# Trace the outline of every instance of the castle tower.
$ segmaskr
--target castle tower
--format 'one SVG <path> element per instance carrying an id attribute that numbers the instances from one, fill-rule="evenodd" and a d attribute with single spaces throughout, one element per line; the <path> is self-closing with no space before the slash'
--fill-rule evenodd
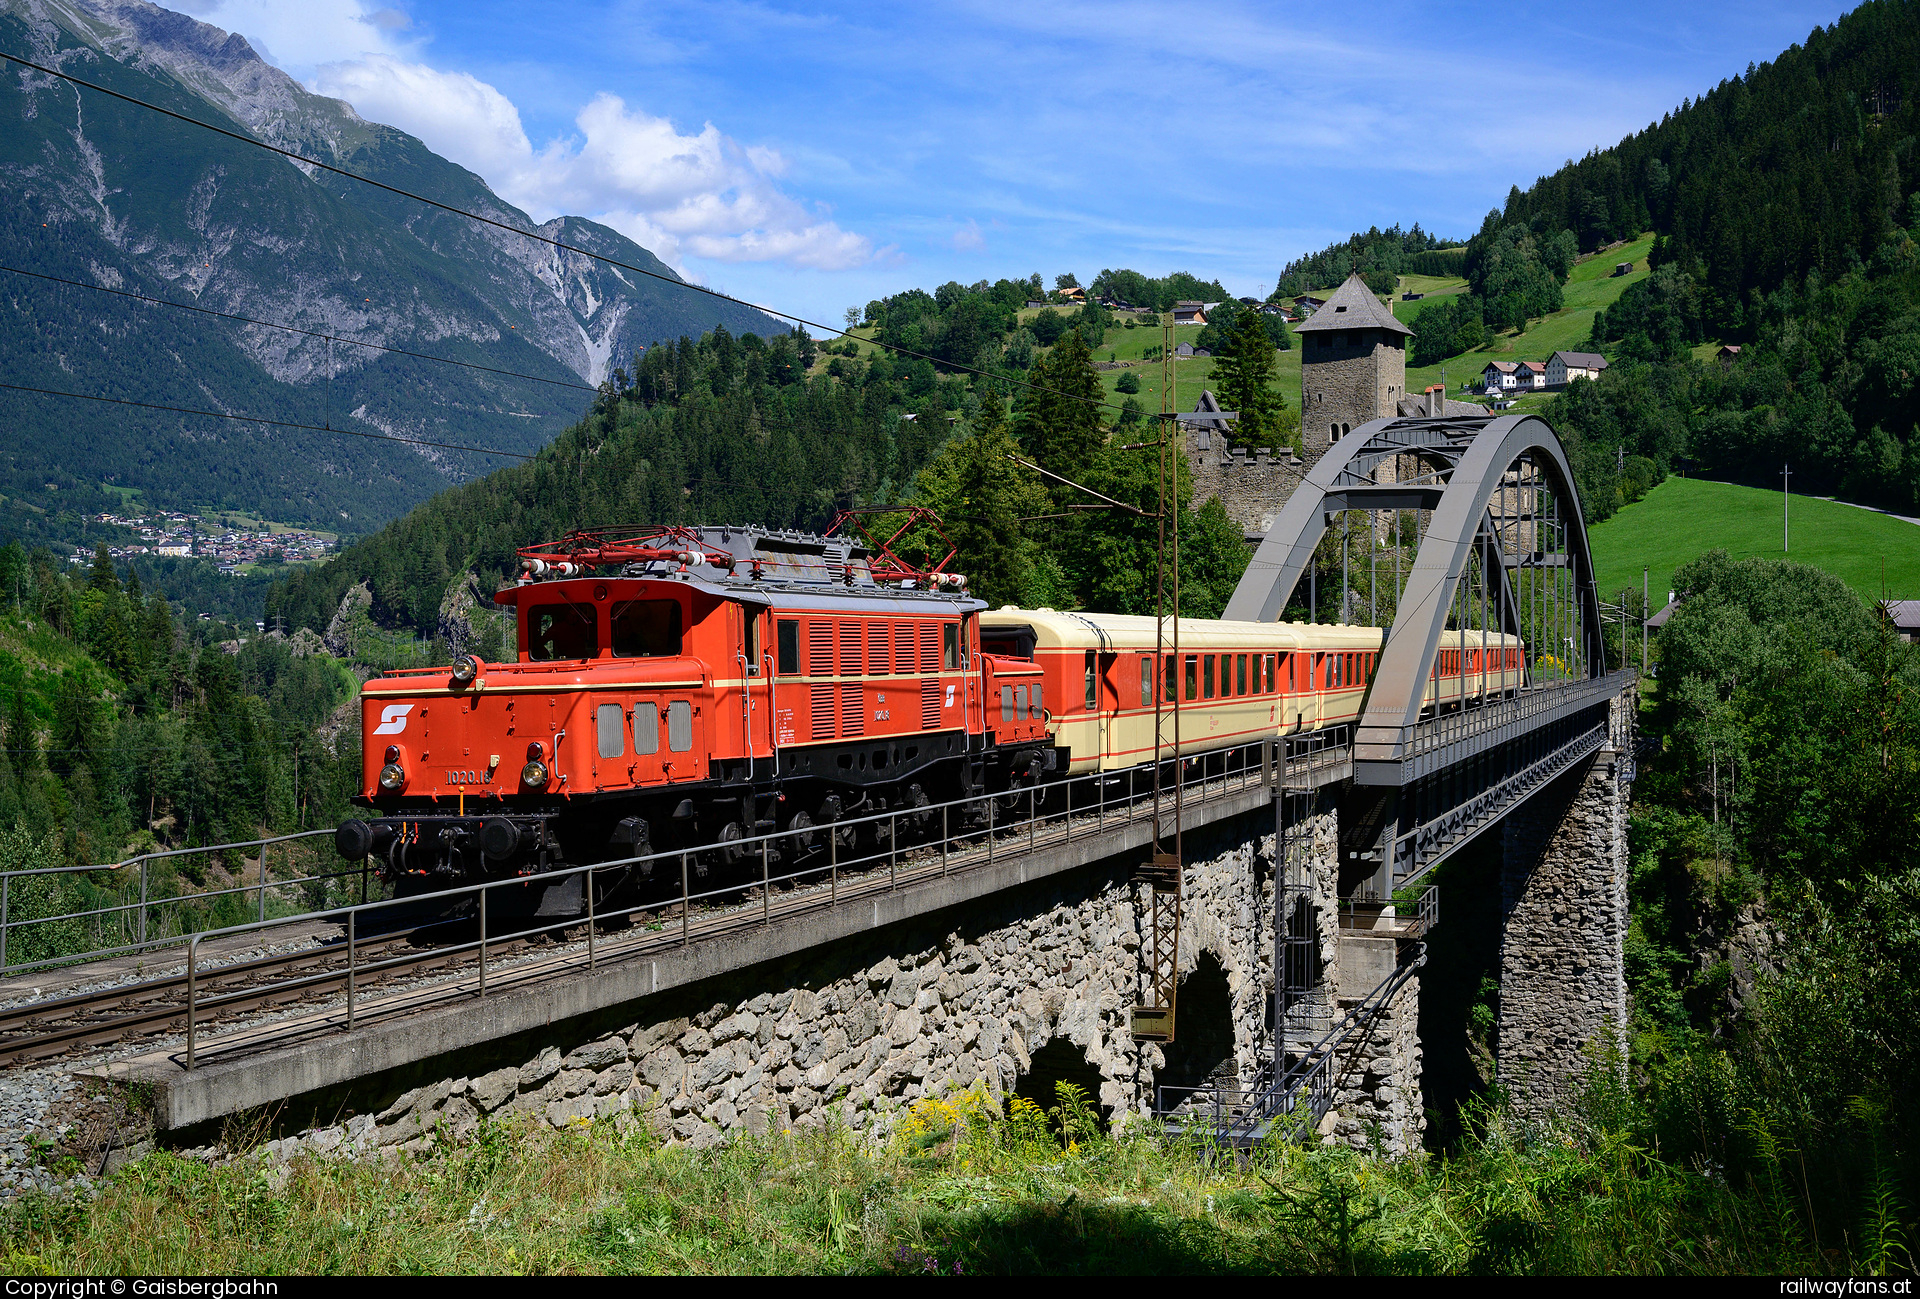
<path id="1" fill-rule="evenodd" d="M 1406 340 L 1414 332 L 1383 307 L 1356 271 L 1296 332 L 1302 344 L 1302 435 L 1304 459 L 1315 463 L 1336 440 L 1374 419 L 1397 416 L 1405 393 Z"/>

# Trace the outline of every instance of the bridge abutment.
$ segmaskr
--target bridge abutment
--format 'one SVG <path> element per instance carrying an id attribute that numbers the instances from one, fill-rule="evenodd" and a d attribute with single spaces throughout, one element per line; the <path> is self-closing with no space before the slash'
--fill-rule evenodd
<path id="1" fill-rule="evenodd" d="M 1570 1098 L 1596 1053 L 1624 1060 L 1627 1012 L 1624 961 L 1627 908 L 1626 812 L 1630 789 L 1631 721 L 1637 697 L 1632 692 L 1611 701 L 1607 744 L 1509 814 L 1503 827 L 1502 911 L 1499 1012 L 1496 1045 L 1498 1077 L 1518 1113 L 1537 1116 Z"/>

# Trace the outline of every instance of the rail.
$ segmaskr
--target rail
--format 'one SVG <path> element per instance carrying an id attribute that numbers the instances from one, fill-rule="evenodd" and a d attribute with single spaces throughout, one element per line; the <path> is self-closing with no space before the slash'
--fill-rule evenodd
<path id="1" fill-rule="evenodd" d="M 203 1056 L 202 1030 L 223 1011 L 258 1001 L 258 989 L 210 995 L 200 986 L 206 943 L 258 934 L 302 920 L 335 923 L 345 932 L 332 941 L 332 958 L 346 968 L 298 975 L 272 984 L 276 994 L 344 992 L 343 1028 L 351 1029 L 379 1005 L 364 995 L 364 984 L 407 970 L 412 954 L 364 960 L 365 936 L 394 929 L 379 920 L 428 910 L 465 915 L 471 937 L 433 948 L 436 959 L 465 955 L 454 979 L 440 980 L 448 995 L 484 998 L 525 971 L 496 961 L 500 946 L 545 935 L 551 944 L 537 953 L 538 977 L 549 977 L 788 919 L 862 897 L 1081 840 L 1154 816 L 1153 763 L 1118 772 L 1092 773 L 1037 786 L 882 812 L 694 848 L 680 848 L 314 912 L 199 931 L 185 936 L 185 1066 L 192 1070 Z M 1274 740 L 1163 763 L 1178 776 L 1190 808 L 1251 788 L 1271 787 L 1279 768 Z M 514 918 L 501 891 L 564 881 L 584 876 L 584 915 Z M 611 908 L 593 878 L 622 870 L 639 874 L 636 895 Z M 727 877 L 700 889 L 704 868 Z M 1163 809 L 1174 785 L 1163 773 L 1160 795 Z M 584 942 L 565 932 L 584 928 Z"/>

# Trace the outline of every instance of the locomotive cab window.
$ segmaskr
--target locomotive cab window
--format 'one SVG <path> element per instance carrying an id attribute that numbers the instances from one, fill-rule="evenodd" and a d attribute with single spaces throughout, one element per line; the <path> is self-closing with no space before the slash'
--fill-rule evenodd
<path id="1" fill-rule="evenodd" d="M 742 613 L 744 621 L 746 670 L 749 676 L 759 676 L 762 668 L 761 658 L 762 628 L 763 617 L 759 610 L 742 605 Z"/>
<path id="2" fill-rule="evenodd" d="M 591 658 L 597 656 L 599 649 L 599 631 L 597 615 L 593 607 L 563 604 L 533 606 L 527 613 L 527 640 L 529 657 L 534 661 L 548 661 Z"/>
<path id="3" fill-rule="evenodd" d="M 682 649 L 682 611 L 678 601 L 671 599 L 638 599 L 615 603 L 610 612 L 613 654 L 617 657 L 657 657 L 679 655 Z"/>
<path id="4" fill-rule="evenodd" d="M 783 619 L 777 621 L 777 671 L 783 675 L 797 675 L 799 671 L 799 625 L 797 620 Z"/>
<path id="5" fill-rule="evenodd" d="M 961 667 L 960 656 L 960 629 L 958 624 L 944 624 L 942 628 L 943 644 L 943 670 L 957 670 Z"/>

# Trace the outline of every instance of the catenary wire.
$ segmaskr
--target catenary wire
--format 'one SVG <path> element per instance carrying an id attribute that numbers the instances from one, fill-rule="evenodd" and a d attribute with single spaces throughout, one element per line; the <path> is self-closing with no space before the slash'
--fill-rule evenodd
<path id="1" fill-rule="evenodd" d="M 2 50 L 2 59 L 243 143 L 416 202 L 615 267 L 836 336 L 851 337 L 850 331 L 746 300 L 667 274 L 657 272 L 382 182 L 360 174 L 121 92 Z M 894 353 L 986 379 L 1060 397 L 1099 409 L 1119 411 L 1125 407 L 967 366 L 942 361 L 933 356 L 876 339 L 862 340 Z"/>
<path id="2" fill-rule="evenodd" d="M 435 441 L 321 426 L 155 403 L 5 383 L 0 383 L 0 389 L 33 394 L 78 399 L 175 413 L 246 422 L 275 427 L 335 434 L 414 445 L 464 451 L 531 461 L 535 455 Z"/>
<path id="3" fill-rule="evenodd" d="M 504 376 L 590 392 L 599 391 L 591 385 L 516 372 L 364 341 L 276 322 L 268 322 L 199 306 L 3 265 L 0 271 L 107 294 L 124 297 L 151 304 L 174 308 L 241 323 L 279 330 L 346 345 L 365 348 Z"/>

